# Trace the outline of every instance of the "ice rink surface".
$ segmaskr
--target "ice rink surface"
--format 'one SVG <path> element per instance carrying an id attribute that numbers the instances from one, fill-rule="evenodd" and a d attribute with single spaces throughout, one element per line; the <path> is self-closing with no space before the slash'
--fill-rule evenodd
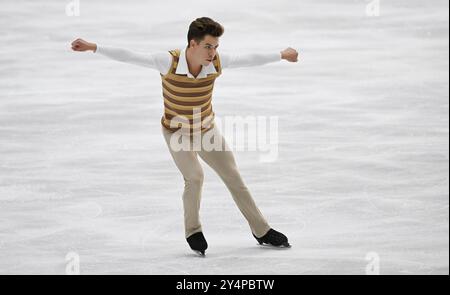
<path id="1" fill-rule="evenodd" d="M 70 16 L 66 8 L 70 1 L 3 1 L 0 5 L 0 245 L 0 274 L 65 274 L 78 259 L 81 274 L 364 274 L 378 269 L 380 274 L 449 274 L 449 3 L 444 0 L 423 1 L 381 0 L 379 16 L 366 0 L 330 1 L 160 1 L 80 1 L 79 15 Z M 257 246 L 248 226 L 219 177 L 204 163 L 205 179 L 201 211 L 203 227 L 209 246 L 205 260 L 194 256 L 184 239 L 182 200 L 183 179 L 172 160 L 161 134 L 160 119 L 163 112 L 160 77 L 157 71 L 114 61 L 92 53 L 72 52 L 69 44 L 78 37 L 92 42 L 144 52 L 184 47 L 189 23 L 200 16 L 210 16 L 226 27 L 218 52 L 275 52 L 290 46 L 299 50 L 301 57 L 298 64 L 282 61 L 254 68 L 226 69 L 216 82 L 213 104 L 217 116 L 279 116 L 279 153 L 274 162 L 261 162 L 261 151 L 236 151 L 235 156 L 242 175 L 261 210 L 274 228 L 287 234 L 293 246 L 290 250 L 273 250 Z"/>

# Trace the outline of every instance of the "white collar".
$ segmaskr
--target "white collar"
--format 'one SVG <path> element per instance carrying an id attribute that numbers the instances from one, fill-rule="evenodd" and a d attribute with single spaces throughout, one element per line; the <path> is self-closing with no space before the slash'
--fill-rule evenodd
<path id="1" fill-rule="evenodd" d="M 209 65 L 205 67 L 202 64 L 202 68 L 201 71 L 197 77 L 194 77 L 189 71 L 186 56 L 186 49 L 182 49 L 180 53 L 179 59 L 176 70 L 175 74 L 187 74 L 188 77 L 197 79 L 202 78 L 206 78 L 208 74 L 212 74 L 217 73 L 217 72 L 212 61 Z"/>

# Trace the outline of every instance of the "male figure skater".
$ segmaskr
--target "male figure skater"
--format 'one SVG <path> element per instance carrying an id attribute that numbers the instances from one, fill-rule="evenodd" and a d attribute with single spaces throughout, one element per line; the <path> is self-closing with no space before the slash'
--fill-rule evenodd
<path id="1" fill-rule="evenodd" d="M 158 70 L 161 74 L 164 104 L 164 114 L 161 119 L 162 132 L 172 157 L 184 180 L 183 204 L 184 212 L 185 237 L 192 250 L 204 255 L 208 245 L 202 231 L 199 214 L 203 180 L 203 171 L 197 156 L 201 157 L 224 181 L 238 207 L 248 222 L 253 235 L 260 245 L 265 244 L 278 247 L 290 247 L 286 236 L 270 227 L 268 223 L 256 205 L 238 170 L 233 154 L 214 123 L 214 114 L 211 103 L 214 81 L 222 72 L 222 68 L 231 68 L 260 65 L 285 59 L 290 62 L 297 62 L 298 54 L 296 50 L 288 48 L 279 52 L 265 54 L 255 53 L 239 55 L 218 54 L 219 38 L 224 32 L 223 26 L 208 17 L 198 18 L 190 24 L 187 36 L 188 45 L 182 50 L 177 49 L 145 54 L 119 48 L 104 46 L 78 39 L 72 42 L 72 50 L 77 51 L 92 51 L 112 59 Z M 192 150 L 191 146 L 199 137 L 202 142 L 213 137 L 215 143 L 219 143 L 220 148 L 212 150 L 202 147 Z M 178 149 L 179 138 L 187 140 L 189 148 Z"/>

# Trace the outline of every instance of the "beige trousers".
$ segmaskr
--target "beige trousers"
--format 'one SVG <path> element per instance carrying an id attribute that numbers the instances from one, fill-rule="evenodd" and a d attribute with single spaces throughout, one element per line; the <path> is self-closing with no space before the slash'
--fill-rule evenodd
<path id="1" fill-rule="evenodd" d="M 184 179 L 184 191 L 182 196 L 183 202 L 184 212 L 185 234 L 186 238 L 193 234 L 202 230 L 199 214 L 204 174 L 197 155 L 198 155 L 215 171 L 225 184 L 230 192 L 237 206 L 248 222 L 251 230 L 258 238 L 263 236 L 269 231 L 270 227 L 260 211 L 257 207 L 247 187 L 244 183 L 238 170 L 233 153 L 229 148 L 219 130 L 216 126 L 205 132 L 195 139 L 186 135 L 174 135 L 175 133 L 169 131 L 161 125 L 163 135 L 173 159 Z M 203 144 L 195 144 L 200 137 L 202 141 L 208 138 L 210 143 L 218 143 L 214 145 L 221 147 L 212 149 L 209 147 L 205 148 Z M 182 140 L 189 143 L 189 148 L 180 149 Z"/>

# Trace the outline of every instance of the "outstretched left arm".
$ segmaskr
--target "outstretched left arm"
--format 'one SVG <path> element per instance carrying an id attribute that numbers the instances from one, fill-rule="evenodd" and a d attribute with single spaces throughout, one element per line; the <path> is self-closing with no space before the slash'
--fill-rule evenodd
<path id="1" fill-rule="evenodd" d="M 276 62 L 284 59 L 290 62 L 298 62 L 298 52 L 294 49 L 289 47 L 279 52 L 271 53 L 264 53 L 238 54 L 233 54 L 221 53 L 220 56 L 221 64 L 222 68 L 228 68 L 249 67 L 262 65 L 273 62 Z"/>

